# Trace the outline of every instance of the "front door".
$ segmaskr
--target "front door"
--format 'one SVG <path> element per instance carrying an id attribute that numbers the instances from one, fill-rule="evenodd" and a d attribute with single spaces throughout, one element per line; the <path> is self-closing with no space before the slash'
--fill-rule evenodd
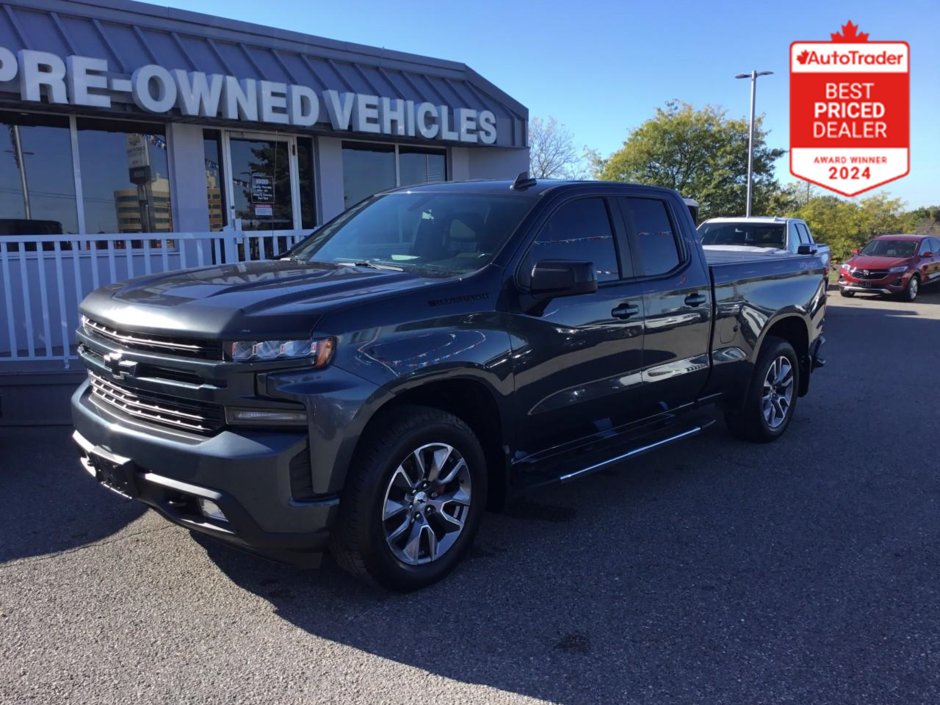
<path id="1" fill-rule="evenodd" d="M 242 231 L 271 231 L 294 230 L 301 228 L 298 165 L 295 137 L 263 133 L 227 131 L 224 135 L 224 147 L 228 156 L 227 188 L 226 201 L 228 208 L 226 225 Z M 248 238 L 239 244 L 239 260 L 250 260 L 270 258 L 287 249 L 293 240 L 286 237 Z"/>
<path id="2" fill-rule="evenodd" d="M 516 460 L 522 470 L 550 457 L 562 458 L 590 444 L 614 440 L 625 424 L 649 413 L 642 405 L 642 379 L 644 307 L 641 286 L 621 272 L 630 270 L 622 228 L 610 216 L 611 203 L 607 198 L 591 197 L 567 201 L 552 212 L 538 232 L 518 273 L 522 284 L 535 263 L 544 260 L 593 261 L 599 289 L 594 293 L 552 299 L 544 305 L 513 314 L 513 365 L 519 416 L 524 420 L 516 430 Z"/>

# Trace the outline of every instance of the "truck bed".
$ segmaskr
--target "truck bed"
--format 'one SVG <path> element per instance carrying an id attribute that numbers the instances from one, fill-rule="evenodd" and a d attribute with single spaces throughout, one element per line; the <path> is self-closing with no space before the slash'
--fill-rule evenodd
<path id="1" fill-rule="evenodd" d="M 803 274 L 814 280 L 813 289 L 815 290 L 824 277 L 825 267 L 821 258 L 816 255 L 799 255 L 781 254 L 770 256 L 761 252 L 753 253 L 733 251 L 712 251 L 705 247 L 704 252 L 705 258 L 711 272 L 712 283 L 717 287 L 767 279 L 775 279 Z M 716 298 L 720 298 L 716 291 Z"/>

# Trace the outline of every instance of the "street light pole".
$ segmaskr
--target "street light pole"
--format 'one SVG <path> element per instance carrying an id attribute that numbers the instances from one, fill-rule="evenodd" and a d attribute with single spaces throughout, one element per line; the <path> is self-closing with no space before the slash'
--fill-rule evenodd
<path id="1" fill-rule="evenodd" d="M 749 73 L 736 74 L 735 78 L 740 79 L 751 78 L 749 134 L 747 170 L 747 187 L 746 216 L 750 218 L 752 210 L 753 155 L 756 87 L 756 81 L 759 76 L 771 75 L 773 71 L 764 71 L 760 72 L 753 70 Z"/>

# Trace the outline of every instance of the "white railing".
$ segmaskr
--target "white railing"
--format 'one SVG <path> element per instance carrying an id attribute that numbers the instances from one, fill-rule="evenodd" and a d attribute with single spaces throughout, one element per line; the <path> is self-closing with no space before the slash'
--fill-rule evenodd
<path id="1" fill-rule="evenodd" d="M 0 235 L 0 371 L 19 361 L 61 361 L 67 369 L 75 356 L 75 331 L 78 324 L 78 305 L 87 294 L 101 286 L 133 277 L 184 268 L 268 259 L 285 250 L 310 231 L 282 230 L 277 231 L 186 233 L 133 233 L 86 235 Z"/>

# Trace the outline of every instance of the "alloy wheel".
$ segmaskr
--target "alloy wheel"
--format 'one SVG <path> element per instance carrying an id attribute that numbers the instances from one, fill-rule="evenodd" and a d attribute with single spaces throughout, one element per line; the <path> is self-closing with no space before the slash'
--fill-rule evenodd
<path id="1" fill-rule="evenodd" d="M 382 522 L 386 543 L 398 560 L 406 564 L 416 566 L 435 561 L 451 550 L 463 531 L 469 512 L 472 492 L 470 471 L 466 461 L 457 449 L 447 443 L 430 443 L 415 449 L 394 470 L 387 486 L 382 507 Z"/>
<path id="2" fill-rule="evenodd" d="M 794 378 L 792 362 L 787 356 L 781 355 L 776 358 L 769 367 L 763 384 L 762 405 L 762 411 L 764 419 L 770 429 L 775 430 L 781 427 L 786 420 L 793 401 L 794 385 Z"/>

